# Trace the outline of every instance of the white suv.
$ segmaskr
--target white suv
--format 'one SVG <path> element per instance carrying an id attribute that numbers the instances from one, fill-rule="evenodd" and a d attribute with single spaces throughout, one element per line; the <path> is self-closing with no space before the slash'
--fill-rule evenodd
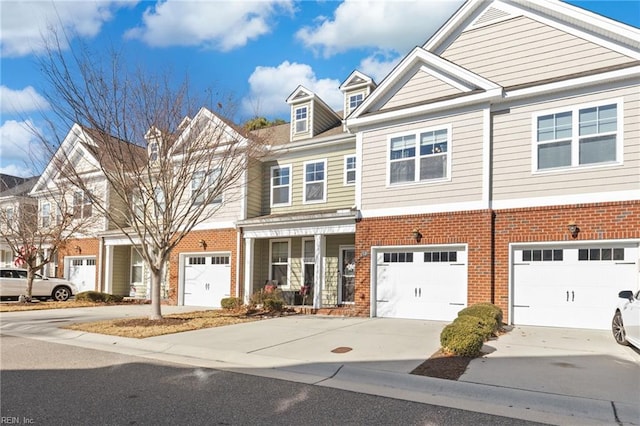
<path id="1" fill-rule="evenodd" d="M 617 343 L 624 345 L 630 344 L 640 349 L 640 291 L 636 291 L 635 296 L 631 290 L 619 292 L 619 300 L 612 322 L 612 329 L 613 335 Z"/>
<path id="2" fill-rule="evenodd" d="M 77 293 L 77 289 L 75 285 L 69 281 L 63 279 L 43 277 L 42 275 L 36 274 L 33 282 L 32 293 L 32 297 L 45 300 L 49 299 L 53 299 L 57 301 L 66 301 Z M 27 286 L 27 272 L 25 269 L 11 268 L 0 268 L 0 300 L 18 299 L 19 295 L 25 295 Z"/>

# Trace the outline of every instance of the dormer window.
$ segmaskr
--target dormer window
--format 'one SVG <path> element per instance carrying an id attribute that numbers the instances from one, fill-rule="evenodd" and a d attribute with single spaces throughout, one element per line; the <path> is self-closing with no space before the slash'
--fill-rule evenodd
<path id="1" fill-rule="evenodd" d="M 351 95 L 349 98 L 349 111 L 352 111 L 360 105 L 364 100 L 364 95 L 363 93 L 359 93 L 357 94 Z"/>
<path id="2" fill-rule="evenodd" d="M 295 109 L 295 133 L 302 133 L 307 131 L 307 124 L 308 110 L 306 106 Z"/>
<path id="3" fill-rule="evenodd" d="M 154 162 L 158 160 L 158 143 L 156 142 L 150 142 L 148 146 L 148 150 L 149 160 L 150 162 Z"/>

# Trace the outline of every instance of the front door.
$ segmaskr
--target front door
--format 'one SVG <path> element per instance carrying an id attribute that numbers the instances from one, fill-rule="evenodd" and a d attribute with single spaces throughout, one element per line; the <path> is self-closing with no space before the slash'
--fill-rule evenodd
<path id="1" fill-rule="evenodd" d="M 340 247 L 340 270 L 341 282 L 340 303 L 345 304 L 349 304 L 354 303 L 355 299 L 355 247 Z"/>

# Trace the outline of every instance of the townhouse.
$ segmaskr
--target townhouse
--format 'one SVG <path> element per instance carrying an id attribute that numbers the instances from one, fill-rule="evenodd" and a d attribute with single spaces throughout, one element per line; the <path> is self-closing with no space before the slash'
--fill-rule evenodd
<path id="1" fill-rule="evenodd" d="M 37 208 L 37 201 L 29 197 L 29 193 L 36 181 L 38 177 L 23 178 L 2 174 L 0 174 L 0 234 L 5 235 L 11 238 L 14 230 L 21 228 L 16 221 L 23 221 L 22 226 L 38 226 L 33 221 L 33 214 Z M 0 266 L 14 266 L 15 254 L 12 249 L 4 239 L 0 239 Z"/>
<path id="2" fill-rule="evenodd" d="M 290 123 L 253 132 L 252 137 L 266 141 L 268 153 L 250 160 L 237 193 L 225 192 L 216 215 L 192 231 L 175 250 L 167 267 L 163 297 L 170 303 L 217 307 L 224 296 L 249 297 L 268 283 L 278 285 L 290 305 L 341 309 L 342 314 L 450 321 L 464 307 L 477 302 L 492 302 L 502 307 L 509 323 L 586 328 L 608 328 L 619 290 L 640 288 L 640 31 L 559 1 L 473 0 L 465 3 L 425 45 L 414 48 L 379 84 L 356 70 L 339 86 L 344 95 L 343 111 L 336 112 L 309 89 L 299 85 L 287 99 L 291 113 Z M 86 287 L 136 297 L 148 297 L 146 268 L 130 242 L 105 222 L 97 232 L 60 251 L 65 275 L 94 277 Z M 196 119 L 215 120 L 214 114 L 204 109 Z M 91 157 L 91 149 L 80 149 L 81 157 Z"/>
<path id="3" fill-rule="evenodd" d="M 608 329 L 619 290 L 639 288 L 640 194 L 640 31 L 558 1 L 468 1 L 426 44 L 411 51 L 346 120 L 347 129 L 356 134 L 359 169 L 356 203 L 362 217 L 356 228 L 356 255 L 363 259 L 356 264 L 356 303 L 360 312 L 374 316 L 451 320 L 462 306 L 490 300 L 504 309 L 509 322 L 520 324 Z"/>

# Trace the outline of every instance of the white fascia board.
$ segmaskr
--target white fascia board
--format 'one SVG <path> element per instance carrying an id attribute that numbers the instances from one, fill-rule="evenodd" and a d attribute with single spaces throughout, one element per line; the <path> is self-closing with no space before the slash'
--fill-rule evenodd
<path id="1" fill-rule="evenodd" d="M 318 235 L 341 234 L 351 234 L 355 233 L 356 225 L 352 219 L 352 223 L 345 223 L 341 224 L 300 226 L 294 227 L 290 226 L 276 227 L 271 227 L 244 229 L 243 236 L 245 239 L 256 238 L 279 238 L 298 237 Z"/>
<path id="2" fill-rule="evenodd" d="M 197 225 L 192 228 L 193 231 L 210 230 L 231 229 L 236 229 L 235 221 L 213 221 L 211 222 L 203 222 Z"/>
<path id="3" fill-rule="evenodd" d="M 557 82 L 539 85 L 521 89 L 509 90 L 505 91 L 505 101 L 513 100 L 527 97 L 546 94 L 575 88 L 617 80 L 621 80 L 636 77 L 640 77 L 640 65 L 627 68 L 588 76 Z"/>
<path id="4" fill-rule="evenodd" d="M 503 101 L 503 89 L 499 87 L 494 89 L 484 92 L 433 103 L 403 109 L 395 111 L 384 112 L 364 117 L 349 119 L 347 121 L 347 127 L 352 131 L 356 131 L 360 127 L 379 123 L 391 120 L 404 119 L 412 116 L 424 114 L 439 110 L 444 110 L 479 103 L 490 101 Z"/>
<path id="5" fill-rule="evenodd" d="M 567 205 L 578 204 L 605 203 L 609 202 L 640 201 L 640 189 L 635 190 L 617 191 L 612 191 L 596 193 L 572 194 L 567 194 L 555 196 L 531 197 L 515 199 L 495 200 L 492 201 L 492 208 L 496 210 L 537 207 L 543 207 Z"/>
<path id="6" fill-rule="evenodd" d="M 344 133 L 339 135 L 318 139 L 311 138 L 303 141 L 291 144 L 281 145 L 277 147 L 272 147 L 269 155 L 264 157 L 264 161 L 270 161 L 276 159 L 283 159 L 283 154 L 295 153 L 296 152 L 312 148 L 322 148 L 349 143 L 355 143 L 355 134 L 351 133 Z"/>
<path id="7" fill-rule="evenodd" d="M 475 201 L 458 203 L 448 203 L 428 205 L 421 205 L 398 207 L 375 209 L 376 208 L 359 210 L 362 218 L 384 217 L 428 214 L 466 211 L 483 210 L 488 208 L 482 200 Z"/>

